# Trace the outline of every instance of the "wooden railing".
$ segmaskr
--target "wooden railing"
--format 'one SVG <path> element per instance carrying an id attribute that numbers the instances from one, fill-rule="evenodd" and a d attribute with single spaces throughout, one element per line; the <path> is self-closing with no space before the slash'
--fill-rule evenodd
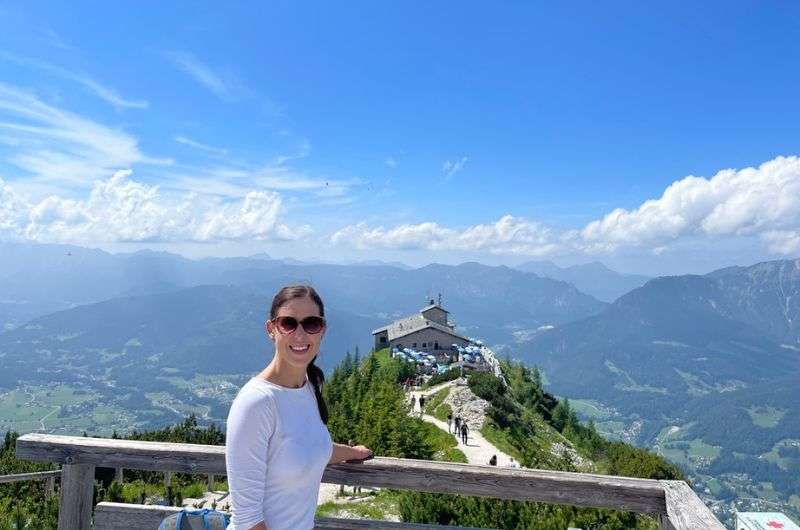
<path id="1" fill-rule="evenodd" d="M 390 458 L 376 458 L 362 463 L 329 465 L 324 473 L 323 482 L 486 497 L 527 501 L 540 501 L 586 507 L 610 508 L 654 515 L 661 529 L 678 530 L 725 529 L 686 483 L 590 474 L 463 464 Z M 91 526 L 93 482 L 95 466 L 203 474 L 226 474 L 224 446 L 213 446 L 35 434 L 27 434 L 17 438 L 16 455 L 21 459 L 61 463 L 62 471 L 58 530 L 89 530 Z M 364 527 L 363 522 L 358 527 L 380 528 L 380 524 Z M 347 528 L 335 525 L 324 528 Z"/>
<path id="2" fill-rule="evenodd" d="M 61 476 L 61 470 L 55 470 L 53 471 L 46 471 L 4 475 L 0 475 L 0 484 L 7 483 L 25 482 L 32 481 L 38 481 L 42 480 L 46 481 L 45 490 L 45 497 L 48 498 L 53 495 L 55 488 L 55 480 Z"/>

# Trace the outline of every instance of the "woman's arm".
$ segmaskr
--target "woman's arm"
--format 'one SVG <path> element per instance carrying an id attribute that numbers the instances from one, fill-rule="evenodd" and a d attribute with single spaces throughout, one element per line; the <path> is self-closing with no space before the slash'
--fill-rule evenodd
<path id="1" fill-rule="evenodd" d="M 270 438 L 274 430 L 274 405 L 268 397 L 256 391 L 250 391 L 239 394 L 232 405 L 227 421 L 226 456 L 227 475 L 231 502 L 236 527 L 251 530 L 267 530 L 263 515 L 263 498 L 266 476 L 266 460 Z"/>
<path id="2" fill-rule="evenodd" d="M 354 446 L 350 446 L 342 444 L 334 443 L 332 455 L 328 463 L 340 463 L 349 460 L 364 460 L 374 457 L 373 452 L 363 445 Z"/>

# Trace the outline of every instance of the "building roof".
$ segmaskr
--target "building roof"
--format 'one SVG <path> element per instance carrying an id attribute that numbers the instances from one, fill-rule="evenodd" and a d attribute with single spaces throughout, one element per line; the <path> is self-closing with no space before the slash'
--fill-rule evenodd
<path id="1" fill-rule="evenodd" d="M 433 308 L 437 308 L 445 312 L 446 313 L 450 313 L 438 304 L 437 303 L 433 303 L 428 305 L 420 310 L 420 314 L 428 310 Z"/>
<path id="2" fill-rule="evenodd" d="M 432 328 L 462 340 L 468 341 L 469 339 L 457 333 L 451 328 L 426 319 L 421 313 L 418 313 L 398 320 L 386 326 L 373 330 L 372 335 L 385 331 L 388 331 L 388 340 L 391 341 L 424 329 Z"/>

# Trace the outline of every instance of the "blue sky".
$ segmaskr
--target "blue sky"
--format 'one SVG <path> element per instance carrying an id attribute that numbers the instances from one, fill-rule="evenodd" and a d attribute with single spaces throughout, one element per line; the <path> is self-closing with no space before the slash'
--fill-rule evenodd
<path id="1" fill-rule="evenodd" d="M 599 260 L 621 270 L 653 274 L 695 272 L 800 254 L 800 110 L 797 98 L 800 56 L 800 5 L 790 2 L 673 3 L 656 6 L 640 2 L 584 3 L 319 3 L 279 2 L 208 6 L 191 3 L 34 3 L 0 5 L 0 239 L 75 243 L 123 251 L 145 247 L 176 251 L 192 256 L 267 253 L 304 259 L 395 259 L 414 264 L 475 260 L 499 265 L 543 258 L 566 264 Z"/>

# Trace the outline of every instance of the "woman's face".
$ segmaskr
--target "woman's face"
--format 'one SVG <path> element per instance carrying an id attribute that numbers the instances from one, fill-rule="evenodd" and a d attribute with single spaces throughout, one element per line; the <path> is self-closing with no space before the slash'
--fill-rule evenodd
<path id="1" fill-rule="evenodd" d="M 275 344 L 275 354 L 283 361 L 304 370 L 307 366 L 318 353 L 321 341 L 325 331 L 325 327 L 321 332 L 314 334 L 307 333 L 301 324 L 293 332 L 286 334 L 282 333 L 271 319 L 267 324 L 267 332 Z M 276 317 L 287 316 L 293 317 L 299 322 L 309 316 L 321 316 L 317 304 L 309 297 L 291 299 L 282 305 L 277 312 Z"/>

